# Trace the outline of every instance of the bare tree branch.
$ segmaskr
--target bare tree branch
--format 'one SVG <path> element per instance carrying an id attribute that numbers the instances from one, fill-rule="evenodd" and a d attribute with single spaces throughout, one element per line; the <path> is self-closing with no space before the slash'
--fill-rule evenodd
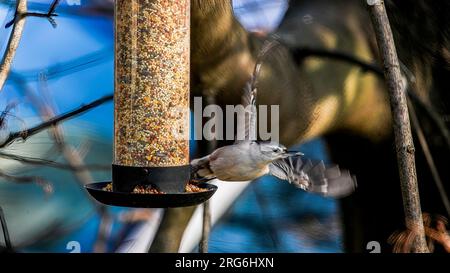
<path id="1" fill-rule="evenodd" d="M 18 155 L 6 153 L 0 151 L 0 157 L 3 158 L 20 162 L 26 164 L 41 166 L 51 167 L 52 168 L 65 170 L 72 171 L 98 170 L 108 170 L 111 166 L 94 164 L 86 165 L 82 164 L 73 166 L 74 165 L 67 164 L 45 159 L 30 157 Z"/>
<path id="2" fill-rule="evenodd" d="M 70 165 L 39 159 L 29 158 L 3 153 L 0 156 L 26 163 L 49 166 L 71 170 L 82 184 L 86 184 L 92 182 L 92 178 L 77 151 L 65 144 L 62 132 L 56 125 L 61 122 L 91 109 L 113 98 L 112 95 L 100 99 L 60 116 L 54 117 L 52 109 L 41 104 L 37 105 L 42 115 L 46 121 L 36 126 L 29 129 L 10 134 L 8 138 L 0 146 L 0 148 L 5 147 L 17 139 L 22 138 L 23 140 L 47 128 L 52 127 L 52 135 L 55 142 Z M 5 29 L 14 24 L 13 30 L 8 43 L 7 49 L 1 63 L 0 70 L 0 92 L 9 74 L 12 62 L 22 34 L 26 17 L 30 16 L 47 18 L 54 28 L 57 24 L 52 17 L 57 16 L 54 12 L 60 0 L 54 0 L 47 13 L 27 12 L 27 0 L 18 0 L 15 14 L 13 20 L 5 25 Z M 94 204 L 101 216 L 101 223 L 98 238 L 94 248 L 97 250 L 105 250 L 105 242 L 112 220 L 106 209 L 94 202 Z M 36 177 L 24 177 L 10 176 L 0 172 L 0 176 L 14 182 L 28 183 L 34 181 L 42 184 L 44 180 Z M 3 231 L 7 232 L 5 226 Z M 104 169 L 106 167 L 100 166 Z"/>
<path id="3" fill-rule="evenodd" d="M 211 211 L 210 202 L 208 199 L 203 205 L 203 211 L 202 232 L 201 237 L 199 245 L 199 253 L 208 253 L 210 233 L 211 233 Z M 217 104 L 214 90 L 208 90 L 208 92 L 205 91 L 206 95 L 206 101 L 207 105 L 212 105 Z M 217 137 L 213 137 L 213 139 L 207 142 L 207 150 L 208 154 L 212 153 L 218 146 Z M 219 118 L 215 115 L 213 119 Z M 214 134 L 218 133 L 215 130 Z"/>
<path id="4" fill-rule="evenodd" d="M 54 0 L 50 7 L 48 13 L 47 11 L 47 16 L 51 16 L 54 12 L 56 8 L 60 1 L 58 0 Z"/>
<path id="5" fill-rule="evenodd" d="M 202 253 L 208 253 L 208 243 L 211 230 L 211 216 L 210 203 L 211 202 L 207 201 L 203 203 L 203 214 L 202 233 L 201 240 L 199 246 L 199 252 Z"/>
<path id="6" fill-rule="evenodd" d="M 13 250 L 10 238 L 8 229 L 4 212 L 1 206 L 0 207 L 0 221 L 2 228 L 4 239 L 5 243 L 6 251 L 11 252 L 13 252 Z"/>
<path id="7" fill-rule="evenodd" d="M 5 147 L 13 142 L 18 139 L 26 140 L 29 137 L 42 131 L 58 124 L 63 121 L 67 120 L 92 109 L 109 101 L 113 100 L 113 95 L 112 94 L 103 97 L 85 105 L 83 105 L 75 109 L 64 114 L 59 115 L 51 118 L 46 121 L 35 126 L 24 130 L 11 133 L 7 139 L 2 143 L 0 144 L 0 148 Z"/>
<path id="8" fill-rule="evenodd" d="M 50 134 L 58 149 L 69 164 L 66 164 L 44 159 L 28 157 L 5 153 L 0 151 L 0 157 L 18 161 L 22 163 L 38 165 L 72 171 L 77 181 L 81 187 L 86 184 L 90 183 L 94 180 L 90 174 L 89 170 L 108 170 L 110 166 L 95 165 L 95 164 L 88 166 L 84 164 L 82 157 L 76 149 L 66 143 L 64 139 L 64 134 L 58 124 L 48 126 Z M 37 96 L 27 85 L 20 75 L 17 75 L 13 78 L 16 82 L 19 88 L 30 101 L 45 123 L 56 115 L 48 97 L 48 88 L 46 74 L 39 74 L 40 89 L 40 96 Z M 100 218 L 100 222 L 97 239 L 94 245 L 94 252 L 102 252 L 106 251 L 106 241 L 110 232 L 113 219 L 105 207 L 88 196 Z"/>
<path id="9" fill-rule="evenodd" d="M 58 148 L 68 163 L 74 173 L 75 176 L 82 186 L 94 181 L 89 171 L 84 165 L 83 160 L 77 150 L 70 145 L 65 142 L 64 135 L 62 129 L 57 125 L 51 129 L 51 135 Z M 49 102 L 45 102 L 42 98 L 46 96 L 43 95 L 48 93 L 48 88 L 47 81 L 45 77 L 45 73 L 40 75 L 41 91 L 41 98 L 33 94 L 33 92 L 27 92 L 27 94 L 30 98 L 42 117 L 44 121 L 46 121 L 56 114 L 55 113 Z M 57 4 L 57 1 L 53 2 Z M 90 194 L 88 198 L 91 198 Z"/>
<path id="10" fill-rule="evenodd" d="M 58 148 L 68 163 L 81 187 L 89 183 L 93 182 L 92 176 L 87 168 L 83 167 L 84 163 L 82 158 L 77 150 L 65 142 L 62 130 L 59 126 L 56 126 L 51 130 L 51 134 Z M 88 199 L 92 202 L 96 210 L 100 217 L 100 223 L 98 231 L 97 239 L 94 244 L 94 252 L 106 252 L 107 248 L 107 242 L 108 236 L 111 230 L 112 221 L 113 221 L 112 217 L 108 212 L 105 206 L 95 201 L 89 194 Z M 31 98 L 44 120 L 48 120 L 50 117 L 55 116 L 55 113 L 48 101 L 45 103 L 44 99 L 40 99 L 31 92 L 28 92 L 29 97 Z M 41 94 L 43 95 L 48 93 L 48 89 L 47 80 L 44 74 L 40 74 Z"/>
<path id="11" fill-rule="evenodd" d="M 21 38 L 23 31 L 25 23 L 25 19 L 23 16 L 22 18 L 14 19 L 14 26 L 10 35 L 9 38 L 6 50 L 0 63 L 0 92 L 1 92 L 8 76 L 11 66 L 13 60 Z M 27 0 L 17 0 L 16 10 L 16 14 L 25 14 L 27 11 Z"/>
<path id="12" fill-rule="evenodd" d="M 406 93 L 402 87 L 402 77 L 393 37 L 383 0 L 367 0 L 380 54 L 384 65 L 384 72 L 387 84 L 390 100 L 393 122 L 398 165 L 399 169 L 405 215 L 407 228 L 412 231 L 415 236 L 412 246 L 414 252 L 424 253 L 429 252 L 426 244 L 424 228 L 422 217 L 415 164 L 414 146 L 412 138 L 410 123 L 406 98 Z"/>
<path id="13" fill-rule="evenodd" d="M 5 25 L 5 29 L 13 25 L 13 28 L 10 34 L 6 50 L 1 60 L 0 65 L 0 93 L 2 90 L 5 82 L 8 77 L 15 54 L 22 36 L 23 31 L 26 19 L 27 16 L 42 17 L 46 17 L 52 25 L 54 27 L 56 27 L 56 23 L 52 17 L 57 16 L 54 12 L 60 0 L 54 0 L 50 7 L 48 12 L 46 13 L 27 12 L 27 0 L 17 0 L 16 9 L 15 14 L 13 19 Z"/>
<path id="14" fill-rule="evenodd" d="M 56 8 L 59 3 L 59 0 L 54 0 L 51 5 L 48 11 L 49 12 L 44 13 L 34 12 L 26 12 L 20 13 L 22 12 L 16 12 L 13 19 L 5 25 L 5 28 L 7 28 L 14 24 L 17 21 L 29 16 L 34 17 L 38 17 L 47 18 L 51 25 L 55 28 L 57 27 L 55 20 L 51 17 L 58 16 L 58 15 L 54 13 L 54 12 Z"/>
<path id="15" fill-rule="evenodd" d="M 321 49 L 305 47 L 300 47 L 292 49 L 292 53 L 294 58 L 297 63 L 301 61 L 306 57 L 311 57 L 309 56 L 326 58 L 338 60 L 359 66 L 363 71 L 367 71 L 372 72 L 380 76 L 383 76 L 383 70 L 379 66 L 375 64 L 369 63 L 358 58 L 351 54 L 337 50 Z"/>
<path id="16" fill-rule="evenodd" d="M 41 177 L 35 176 L 13 176 L 0 171 L 0 177 L 12 182 L 22 184 L 27 184 L 34 183 L 41 187 L 46 195 L 49 195 L 53 193 L 53 188 L 51 184 L 47 181 Z"/>

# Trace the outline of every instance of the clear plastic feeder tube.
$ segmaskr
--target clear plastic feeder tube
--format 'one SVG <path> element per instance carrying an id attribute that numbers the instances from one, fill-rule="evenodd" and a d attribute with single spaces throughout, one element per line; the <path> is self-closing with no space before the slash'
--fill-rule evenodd
<path id="1" fill-rule="evenodd" d="M 115 7 L 115 85 L 114 164 L 123 166 L 144 167 L 163 167 L 184 166 L 189 164 L 189 83 L 190 45 L 190 0 L 116 0 Z"/>

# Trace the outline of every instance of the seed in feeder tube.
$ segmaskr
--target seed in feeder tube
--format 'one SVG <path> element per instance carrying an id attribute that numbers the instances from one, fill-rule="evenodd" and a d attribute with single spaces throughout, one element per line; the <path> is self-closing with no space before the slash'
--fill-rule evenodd
<path id="1" fill-rule="evenodd" d="M 190 1 L 144 0 L 116 0 L 116 44 L 115 65 L 116 69 L 115 84 L 115 121 L 114 160 L 115 164 L 129 166 L 148 167 L 180 166 L 189 164 L 189 43 Z M 177 109 L 187 109 L 187 111 L 177 111 Z"/>
<path id="2" fill-rule="evenodd" d="M 163 152 L 157 151 L 156 154 L 156 156 L 161 157 L 166 157 L 167 155 L 168 154 Z"/>

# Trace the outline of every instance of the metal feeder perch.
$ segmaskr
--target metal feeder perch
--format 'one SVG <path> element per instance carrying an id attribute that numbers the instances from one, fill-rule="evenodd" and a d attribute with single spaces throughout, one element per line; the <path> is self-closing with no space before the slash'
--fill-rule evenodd
<path id="1" fill-rule="evenodd" d="M 175 207 L 197 205 L 207 200 L 216 192 L 217 186 L 206 184 L 199 185 L 200 192 L 186 192 L 185 188 L 190 178 L 189 153 L 189 110 L 190 46 L 190 0 L 177 1 L 161 0 L 115 0 L 115 47 L 114 136 L 114 161 L 112 167 L 112 190 L 105 187 L 111 182 L 103 182 L 90 184 L 85 187 L 95 199 L 107 205 L 134 207 Z M 133 193 L 137 186 L 153 190 L 158 193 Z"/>

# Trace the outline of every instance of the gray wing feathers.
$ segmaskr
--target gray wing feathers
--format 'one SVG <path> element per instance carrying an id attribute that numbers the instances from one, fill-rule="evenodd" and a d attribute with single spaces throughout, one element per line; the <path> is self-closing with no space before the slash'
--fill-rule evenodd
<path id="1" fill-rule="evenodd" d="M 244 94 L 242 97 L 242 103 L 244 107 L 246 112 L 245 123 L 245 140 L 256 140 L 257 128 L 257 120 L 256 99 L 257 90 L 255 86 L 254 87 L 255 81 L 255 76 L 252 76 L 252 80 L 246 84 L 244 90 Z"/>
<path id="2" fill-rule="evenodd" d="M 314 163 L 309 159 L 305 159 L 299 156 L 276 160 L 269 165 L 270 174 L 283 180 L 287 181 L 295 186 L 310 192 L 317 193 L 325 196 L 336 197 L 343 197 L 353 192 L 356 187 L 356 179 L 347 170 L 341 171 L 337 165 L 330 167 L 326 167 L 323 161 L 321 161 Z"/>
<path id="3" fill-rule="evenodd" d="M 277 160 L 269 164 L 269 168 L 270 174 L 280 179 L 285 180 L 299 188 L 306 190 L 310 189 L 309 183 L 309 179 L 307 173 L 312 167 L 312 162 L 308 159 L 305 163 L 300 156 L 293 160 L 291 156 L 290 158 L 282 159 Z"/>
<path id="4" fill-rule="evenodd" d="M 357 186 L 357 181 L 355 176 L 351 175 L 349 171 L 347 170 L 342 170 L 340 176 L 333 179 L 328 179 L 328 191 L 327 196 L 343 197 L 347 196 L 355 190 Z"/>
<path id="5" fill-rule="evenodd" d="M 245 84 L 244 93 L 241 99 L 242 103 L 246 110 L 246 116 L 248 115 L 248 120 L 246 117 L 245 127 L 245 140 L 257 140 L 257 110 L 256 106 L 257 88 L 257 81 L 262 67 L 262 63 L 264 58 L 273 47 L 279 45 L 279 42 L 275 39 L 271 39 L 265 41 L 257 57 L 255 66 L 250 81 Z"/>

